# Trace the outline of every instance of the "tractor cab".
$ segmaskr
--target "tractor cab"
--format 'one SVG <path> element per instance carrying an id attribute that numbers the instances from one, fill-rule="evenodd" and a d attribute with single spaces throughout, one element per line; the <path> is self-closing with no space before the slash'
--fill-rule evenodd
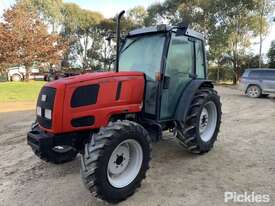
<path id="1" fill-rule="evenodd" d="M 166 121 L 174 118 L 176 110 L 180 97 L 186 86 L 190 83 L 192 79 L 206 79 L 206 70 L 207 72 L 203 35 L 190 29 L 189 29 L 187 25 L 175 27 L 162 25 L 134 30 L 129 33 L 123 42 L 120 50 L 119 63 L 119 72 L 126 71 L 139 71 L 144 73 L 146 81 L 145 87 L 144 110 L 144 115 L 147 117 L 162 121 Z"/>

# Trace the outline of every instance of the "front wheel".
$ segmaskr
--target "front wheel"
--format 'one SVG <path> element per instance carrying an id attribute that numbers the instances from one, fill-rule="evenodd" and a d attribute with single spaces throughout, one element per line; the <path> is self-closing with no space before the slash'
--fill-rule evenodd
<path id="1" fill-rule="evenodd" d="M 217 92 L 210 88 L 199 89 L 192 100 L 192 104 L 188 110 L 188 116 L 184 122 L 178 122 L 177 129 L 177 137 L 181 145 L 191 153 L 202 154 L 207 152 L 211 150 L 217 138 L 220 126 L 221 120 L 221 107 L 220 98 L 217 94 Z"/>
<path id="2" fill-rule="evenodd" d="M 135 192 L 136 188 L 140 186 L 141 182 L 145 177 L 146 172 L 149 167 L 149 162 L 151 158 L 151 148 L 149 135 L 145 129 L 140 125 L 134 122 L 124 120 L 112 123 L 111 123 L 106 127 L 101 129 L 98 134 L 94 135 L 90 143 L 85 145 L 85 152 L 81 157 L 81 173 L 82 179 L 85 185 L 90 191 L 92 193 L 96 193 L 96 196 L 109 202 L 118 202 L 127 198 Z"/>
<path id="3" fill-rule="evenodd" d="M 18 82 L 23 80 L 22 79 L 20 75 L 19 74 L 15 74 L 13 75 L 12 76 L 12 81 Z"/>

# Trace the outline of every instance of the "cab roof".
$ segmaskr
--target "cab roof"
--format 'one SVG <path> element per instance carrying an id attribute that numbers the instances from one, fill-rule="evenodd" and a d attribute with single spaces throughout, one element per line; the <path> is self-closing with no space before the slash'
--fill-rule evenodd
<path id="1" fill-rule="evenodd" d="M 172 31 L 177 31 L 177 29 L 181 29 L 180 27 L 174 26 L 170 26 L 163 24 L 165 25 L 160 25 L 147 27 L 136 29 L 128 33 L 128 37 L 140 35 L 143 35 L 153 33 L 162 33 Z M 188 27 L 187 28 L 185 32 L 185 35 L 188 36 L 203 40 L 204 40 L 204 37 L 202 33 L 197 32 L 193 30 Z"/>

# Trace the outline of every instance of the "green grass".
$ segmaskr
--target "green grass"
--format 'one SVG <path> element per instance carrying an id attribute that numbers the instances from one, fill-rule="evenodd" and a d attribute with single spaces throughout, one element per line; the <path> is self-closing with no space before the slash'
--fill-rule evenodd
<path id="1" fill-rule="evenodd" d="M 29 82 L 0 82 L 0 103 L 3 102 L 11 102 L 30 101 L 34 101 L 36 100 L 38 95 L 41 88 L 45 83 L 46 82 L 40 81 L 31 81 Z"/>

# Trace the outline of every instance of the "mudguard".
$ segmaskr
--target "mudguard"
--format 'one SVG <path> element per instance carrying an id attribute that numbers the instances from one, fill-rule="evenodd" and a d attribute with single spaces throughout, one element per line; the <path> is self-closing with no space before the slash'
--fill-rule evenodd
<path id="1" fill-rule="evenodd" d="M 175 120 L 184 122 L 186 118 L 188 110 L 192 102 L 194 96 L 198 89 L 202 87 L 214 88 L 212 81 L 208 80 L 198 79 L 197 79 L 190 81 L 190 82 L 186 87 L 181 95 L 180 99 L 177 105 L 175 116 Z"/>

